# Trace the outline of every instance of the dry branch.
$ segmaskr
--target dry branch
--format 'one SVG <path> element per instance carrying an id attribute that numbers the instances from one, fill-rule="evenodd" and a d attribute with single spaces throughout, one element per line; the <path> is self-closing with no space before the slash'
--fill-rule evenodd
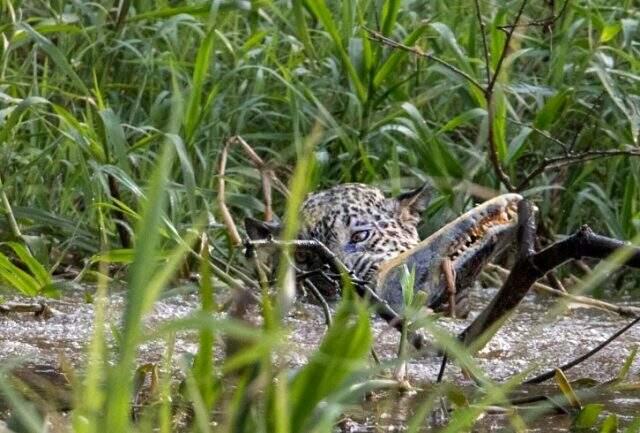
<path id="1" fill-rule="evenodd" d="M 218 169 L 218 188 L 217 203 L 229 236 L 232 246 L 235 247 L 242 245 L 242 240 L 235 224 L 226 204 L 225 195 L 225 182 L 224 178 L 226 169 L 226 163 L 228 154 L 228 150 L 231 140 L 229 140 L 222 149 L 219 160 Z"/>
<path id="2" fill-rule="evenodd" d="M 528 1 L 529 0 L 523 0 L 516 14 L 515 20 L 510 29 L 508 30 L 506 38 L 494 73 L 489 83 L 485 92 L 487 97 L 492 93 L 500 73 L 505 60 L 509 51 L 509 47 L 514 34 L 516 28 L 524 11 L 524 9 Z M 487 39 L 484 33 L 482 36 L 483 40 Z M 488 57 L 484 60 L 489 63 Z"/>
<path id="3" fill-rule="evenodd" d="M 565 291 L 558 290 L 539 282 L 535 282 L 532 287 L 536 292 L 564 299 L 571 303 L 582 305 L 617 314 L 624 317 L 640 317 L 640 307 L 618 305 L 596 299 L 586 296 L 582 296 L 569 293 Z M 486 269 L 498 273 L 503 282 L 507 279 L 510 271 L 496 264 L 488 264 Z"/>
<path id="4" fill-rule="evenodd" d="M 536 228 L 534 216 L 530 202 L 523 200 L 518 207 L 520 225 L 518 233 L 518 241 L 520 246 L 518 258 L 503 286 L 490 303 L 459 337 L 468 346 L 489 329 L 493 329 L 513 311 L 536 281 L 555 268 L 572 259 L 579 259 L 586 257 L 604 259 L 620 248 L 627 247 L 632 249 L 630 256 L 624 264 L 631 267 L 640 268 L 640 248 L 630 246 L 625 242 L 594 234 L 588 226 L 583 226 L 579 231 L 563 240 L 555 243 L 540 252 L 535 252 L 534 247 Z M 477 351 L 481 348 L 476 345 Z"/>
<path id="5" fill-rule="evenodd" d="M 516 188 L 502 166 L 499 157 L 494 134 L 493 122 L 495 115 L 494 100 L 494 88 L 500 73 L 502 66 L 507 55 L 515 27 L 509 30 L 501 53 L 497 63 L 495 72 L 491 76 L 488 46 L 484 29 L 484 23 L 481 18 L 481 14 L 478 2 L 476 0 L 476 12 L 482 32 L 482 38 L 485 61 L 485 66 L 487 74 L 487 83 L 486 88 L 470 75 L 456 67 L 432 54 L 426 53 L 418 47 L 410 47 L 387 37 L 371 29 L 367 29 L 370 39 L 381 43 L 395 49 L 399 49 L 410 52 L 417 56 L 429 59 L 440 64 L 459 75 L 472 85 L 481 91 L 485 99 L 488 122 L 488 133 L 489 155 L 495 173 L 499 180 L 508 190 L 514 192 Z M 515 24 L 519 22 L 520 18 L 527 3 L 527 0 L 523 0 L 519 9 L 516 15 Z"/>
<path id="6" fill-rule="evenodd" d="M 228 209 L 225 199 L 225 180 L 226 164 L 228 156 L 229 148 L 234 145 L 240 146 L 247 156 L 251 164 L 260 172 L 262 180 L 262 187 L 265 204 L 265 220 L 270 222 L 273 217 L 272 206 L 271 187 L 272 183 L 278 191 L 288 198 L 289 194 L 288 189 L 249 144 L 241 136 L 233 136 L 227 140 L 220 154 L 217 173 L 218 179 L 218 188 L 217 203 L 230 239 L 233 247 L 237 247 L 243 244 L 236 225 Z"/>
<path id="7" fill-rule="evenodd" d="M 287 198 L 289 195 L 289 191 L 285 184 L 278 178 L 272 170 L 268 168 L 268 165 L 241 136 L 233 136 L 227 141 L 227 145 L 231 145 L 238 144 L 247 155 L 254 168 L 258 169 L 262 174 L 265 173 L 270 179 L 277 190 Z"/>
<path id="8" fill-rule="evenodd" d="M 488 125 L 488 138 L 490 158 L 495 173 L 508 190 L 512 192 L 516 190 L 514 185 L 502 166 L 499 157 L 493 126 L 495 116 L 494 97 L 494 88 L 500 73 L 509 49 L 510 44 L 516 27 L 527 3 L 527 0 L 523 0 L 517 13 L 514 25 L 508 32 L 500 55 L 493 76 L 487 78 L 489 82 L 484 92 L 487 107 Z M 488 52 L 485 48 L 485 64 L 489 65 L 490 61 Z M 482 35 L 483 45 L 487 47 L 486 35 L 483 30 Z M 477 14 L 479 19 L 482 17 L 478 6 Z M 487 72 L 489 75 L 489 67 L 487 67 Z"/>
<path id="9" fill-rule="evenodd" d="M 598 159 L 620 156 L 640 156 L 640 148 L 632 148 L 623 150 L 596 150 L 577 153 L 568 153 L 562 156 L 548 158 L 544 158 L 542 162 L 530 173 L 526 177 L 517 187 L 519 191 L 527 187 L 531 180 L 546 171 L 551 169 L 555 169 Z"/>
<path id="10" fill-rule="evenodd" d="M 639 322 L 640 322 L 640 317 L 639 316 L 619 330 L 617 331 L 604 341 L 588 352 L 569 362 L 561 366 L 529 379 L 524 382 L 526 384 L 535 384 L 543 382 L 553 377 L 557 369 L 565 371 L 579 364 L 597 353 L 624 333 Z"/>
<path id="11" fill-rule="evenodd" d="M 365 27 L 365 29 L 368 33 L 370 39 L 395 49 L 398 49 L 409 52 L 419 57 L 425 58 L 435 62 L 441 65 L 462 77 L 476 88 L 483 92 L 485 91 L 484 87 L 476 80 L 471 76 L 465 72 L 442 59 L 432 54 L 425 52 L 417 46 L 411 47 L 391 39 L 376 31 Z"/>
<path id="12" fill-rule="evenodd" d="M 503 30 L 507 30 L 513 27 L 542 27 L 548 29 L 552 27 L 564 14 L 571 0 L 565 0 L 561 9 L 557 14 L 553 14 L 547 17 L 540 20 L 534 20 L 523 23 L 498 26 L 499 29 Z"/>

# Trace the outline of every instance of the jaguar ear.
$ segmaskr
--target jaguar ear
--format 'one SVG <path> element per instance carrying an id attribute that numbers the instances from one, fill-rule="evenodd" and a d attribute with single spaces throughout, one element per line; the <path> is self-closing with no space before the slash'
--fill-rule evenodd
<path id="1" fill-rule="evenodd" d="M 421 218 L 422 211 L 423 213 L 431 197 L 431 190 L 426 182 L 425 184 L 413 190 L 401 194 L 393 199 L 396 203 L 396 208 L 400 219 L 417 225 Z"/>
<path id="2" fill-rule="evenodd" d="M 279 235 L 281 230 L 281 226 L 280 221 L 276 220 L 268 222 L 261 221 L 250 217 L 246 217 L 244 221 L 245 227 L 246 232 L 250 239 L 254 240 L 265 239 L 271 237 L 275 238 Z"/>

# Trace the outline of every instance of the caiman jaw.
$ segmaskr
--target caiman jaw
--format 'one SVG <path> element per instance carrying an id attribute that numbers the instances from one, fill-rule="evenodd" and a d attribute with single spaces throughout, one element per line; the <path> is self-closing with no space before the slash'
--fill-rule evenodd
<path id="1" fill-rule="evenodd" d="M 478 250 L 482 249 L 483 244 L 497 240 L 504 231 L 513 229 L 517 224 L 517 206 L 522 197 L 516 194 L 509 194 L 493 199 L 497 202 L 490 201 L 472 211 L 477 213 L 478 218 L 471 218 L 472 223 L 471 227 L 454 227 L 451 234 L 454 239 L 447 252 L 447 257 L 454 262 L 463 262 L 471 256 Z M 459 225 L 465 226 L 468 224 L 462 224 L 470 220 L 462 220 Z M 456 236 L 456 232 L 461 233 Z"/>
<path id="2" fill-rule="evenodd" d="M 415 268 L 415 290 L 425 291 L 428 295 L 427 305 L 434 310 L 441 310 L 448 301 L 450 311 L 454 310 L 455 293 L 462 291 L 471 285 L 486 263 L 514 239 L 517 225 L 517 207 L 522 198 L 519 194 L 506 194 L 494 198 L 476 207 L 445 226 L 411 249 L 383 263 L 379 270 L 377 281 L 377 291 L 394 309 L 402 310 L 403 302 L 401 282 L 404 264 L 410 269 Z"/>

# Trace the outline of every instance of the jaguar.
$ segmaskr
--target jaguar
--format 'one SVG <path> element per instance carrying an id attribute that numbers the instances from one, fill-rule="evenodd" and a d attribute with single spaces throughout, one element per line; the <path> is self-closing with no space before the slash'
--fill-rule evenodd
<path id="1" fill-rule="evenodd" d="M 467 291 L 484 265 L 513 239 L 517 222 L 517 203 L 523 198 L 516 194 L 505 194 L 488 201 L 468 212 L 421 242 L 418 233 L 418 227 L 430 198 L 430 189 L 426 184 L 394 197 L 387 197 L 379 188 L 359 183 L 347 183 L 309 194 L 302 203 L 299 214 L 299 239 L 320 241 L 350 270 L 352 277 L 369 285 L 396 310 L 402 310 L 401 272 L 408 266 L 416 270 L 415 288 L 428 294 L 428 308 L 462 317 L 466 316 L 469 310 Z M 339 295 L 339 278 L 328 278 L 326 272 L 316 272 L 327 264 L 311 249 L 298 248 L 293 255 L 299 273 L 304 274 L 327 298 Z M 245 223 L 246 232 L 251 239 L 262 239 L 278 235 L 281 225 L 246 218 Z"/>

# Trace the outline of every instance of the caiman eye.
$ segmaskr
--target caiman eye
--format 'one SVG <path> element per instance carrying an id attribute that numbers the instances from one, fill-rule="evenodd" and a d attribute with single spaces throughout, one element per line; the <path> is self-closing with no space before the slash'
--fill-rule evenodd
<path id="1" fill-rule="evenodd" d="M 356 244 L 354 243 L 359 243 L 364 241 L 368 239 L 370 235 L 371 231 L 369 230 L 361 230 L 353 233 L 351 236 L 350 242 Z"/>
<path id="2" fill-rule="evenodd" d="M 302 264 L 306 262 L 310 259 L 310 255 L 309 251 L 306 250 L 301 248 L 298 248 L 294 253 L 294 258 L 297 263 L 301 263 Z"/>

